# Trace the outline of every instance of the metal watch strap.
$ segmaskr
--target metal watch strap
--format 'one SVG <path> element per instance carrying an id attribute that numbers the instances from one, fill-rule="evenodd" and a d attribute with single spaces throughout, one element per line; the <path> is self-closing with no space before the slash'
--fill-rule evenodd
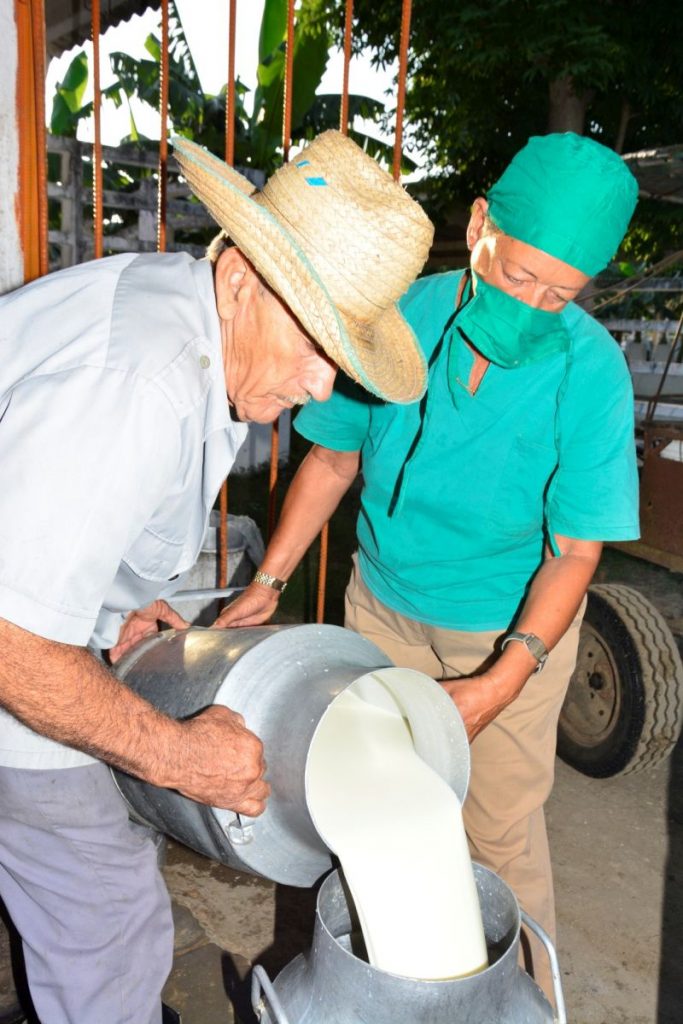
<path id="1" fill-rule="evenodd" d="M 541 671 L 547 660 L 548 656 L 548 651 L 543 642 L 539 637 L 532 633 L 525 633 L 514 631 L 507 634 L 503 640 L 501 646 L 502 651 L 510 641 L 516 641 L 521 642 L 529 651 L 538 663 L 535 673 Z"/>
<path id="2" fill-rule="evenodd" d="M 288 583 L 261 570 L 257 570 L 253 578 L 253 581 L 269 587 L 281 593 L 283 593 Z"/>

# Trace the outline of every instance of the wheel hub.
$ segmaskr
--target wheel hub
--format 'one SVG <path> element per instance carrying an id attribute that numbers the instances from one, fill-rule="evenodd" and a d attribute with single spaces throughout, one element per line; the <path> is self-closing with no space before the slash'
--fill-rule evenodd
<path id="1" fill-rule="evenodd" d="M 621 695 L 618 670 L 609 647 L 590 624 L 584 620 L 579 647 L 576 666 L 561 714 L 563 731 L 571 740 L 584 746 L 597 746 L 609 735 L 621 706 Z"/>

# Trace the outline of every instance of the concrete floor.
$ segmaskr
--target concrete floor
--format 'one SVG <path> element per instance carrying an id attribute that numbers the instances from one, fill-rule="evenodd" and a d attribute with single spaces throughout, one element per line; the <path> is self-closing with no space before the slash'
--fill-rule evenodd
<path id="1" fill-rule="evenodd" d="M 547 810 L 555 874 L 559 929 L 558 952 L 571 1024 L 681 1024 L 683 1020 L 683 895 L 683 741 L 665 764 L 650 772 L 604 780 L 589 779 L 558 761 L 556 785 Z M 245 978 L 252 963 L 263 963 L 271 977 L 310 943 L 314 914 L 314 892 L 279 886 L 231 871 L 169 842 L 165 876 L 177 908 L 183 908 L 196 933 L 187 953 L 179 948 L 166 992 L 167 1000 L 182 1012 L 184 1024 L 253 1024 Z M 676 632 L 683 634 L 683 578 L 616 552 L 606 552 L 598 574 L 599 582 L 625 582 L 637 587 L 654 602 Z"/>

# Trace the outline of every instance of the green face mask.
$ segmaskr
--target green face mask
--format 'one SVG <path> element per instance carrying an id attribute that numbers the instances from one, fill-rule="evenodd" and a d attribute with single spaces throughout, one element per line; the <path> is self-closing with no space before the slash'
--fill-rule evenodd
<path id="1" fill-rule="evenodd" d="M 476 285 L 476 293 L 455 318 L 455 325 L 467 341 L 491 362 L 506 368 L 515 368 L 525 366 L 561 352 L 566 352 L 569 347 L 569 335 L 559 314 L 536 309 L 516 299 L 473 274 Z"/>

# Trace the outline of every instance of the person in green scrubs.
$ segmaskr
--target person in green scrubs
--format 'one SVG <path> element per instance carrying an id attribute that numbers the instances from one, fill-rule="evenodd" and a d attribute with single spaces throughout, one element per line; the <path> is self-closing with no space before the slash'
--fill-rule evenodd
<path id="1" fill-rule="evenodd" d="M 620 156 L 595 141 L 568 133 L 531 138 L 485 197 L 475 199 L 467 232 L 470 268 L 419 279 L 400 301 L 401 310 L 416 334 L 429 365 L 428 390 L 419 402 L 401 405 L 378 401 L 339 377 L 332 397 L 326 404 L 310 403 L 297 417 L 295 428 L 313 443 L 288 492 L 280 521 L 254 583 L 222 613 L 218 625 L 235 626 L 264 622 L 274 611 L 283 585 L 360 470 L 363 479 L 356 557 L 346 597 L 346 625 L 372 639 L 399 665 L 420 669 L 440 680 L 462 714 L 471 742 L 472 775 L 464 812 L 473 857 L 500 874 L 511 885 L 524 909 L 554 936 L 555 922 L 552 880 L 543 808 L 552 787 L 558 716 L 575 662 L 585 595 L 605 542 L 638 538 L 638 493 L 631 380 L 623 355 L 607 331 L 573 301 L 591 278 L 606 266 L 620 244 L 636 204 L 637 184 Z M 532 941 L 532 969 L 539 984 L 551 995 L 550 971 Z"/>

